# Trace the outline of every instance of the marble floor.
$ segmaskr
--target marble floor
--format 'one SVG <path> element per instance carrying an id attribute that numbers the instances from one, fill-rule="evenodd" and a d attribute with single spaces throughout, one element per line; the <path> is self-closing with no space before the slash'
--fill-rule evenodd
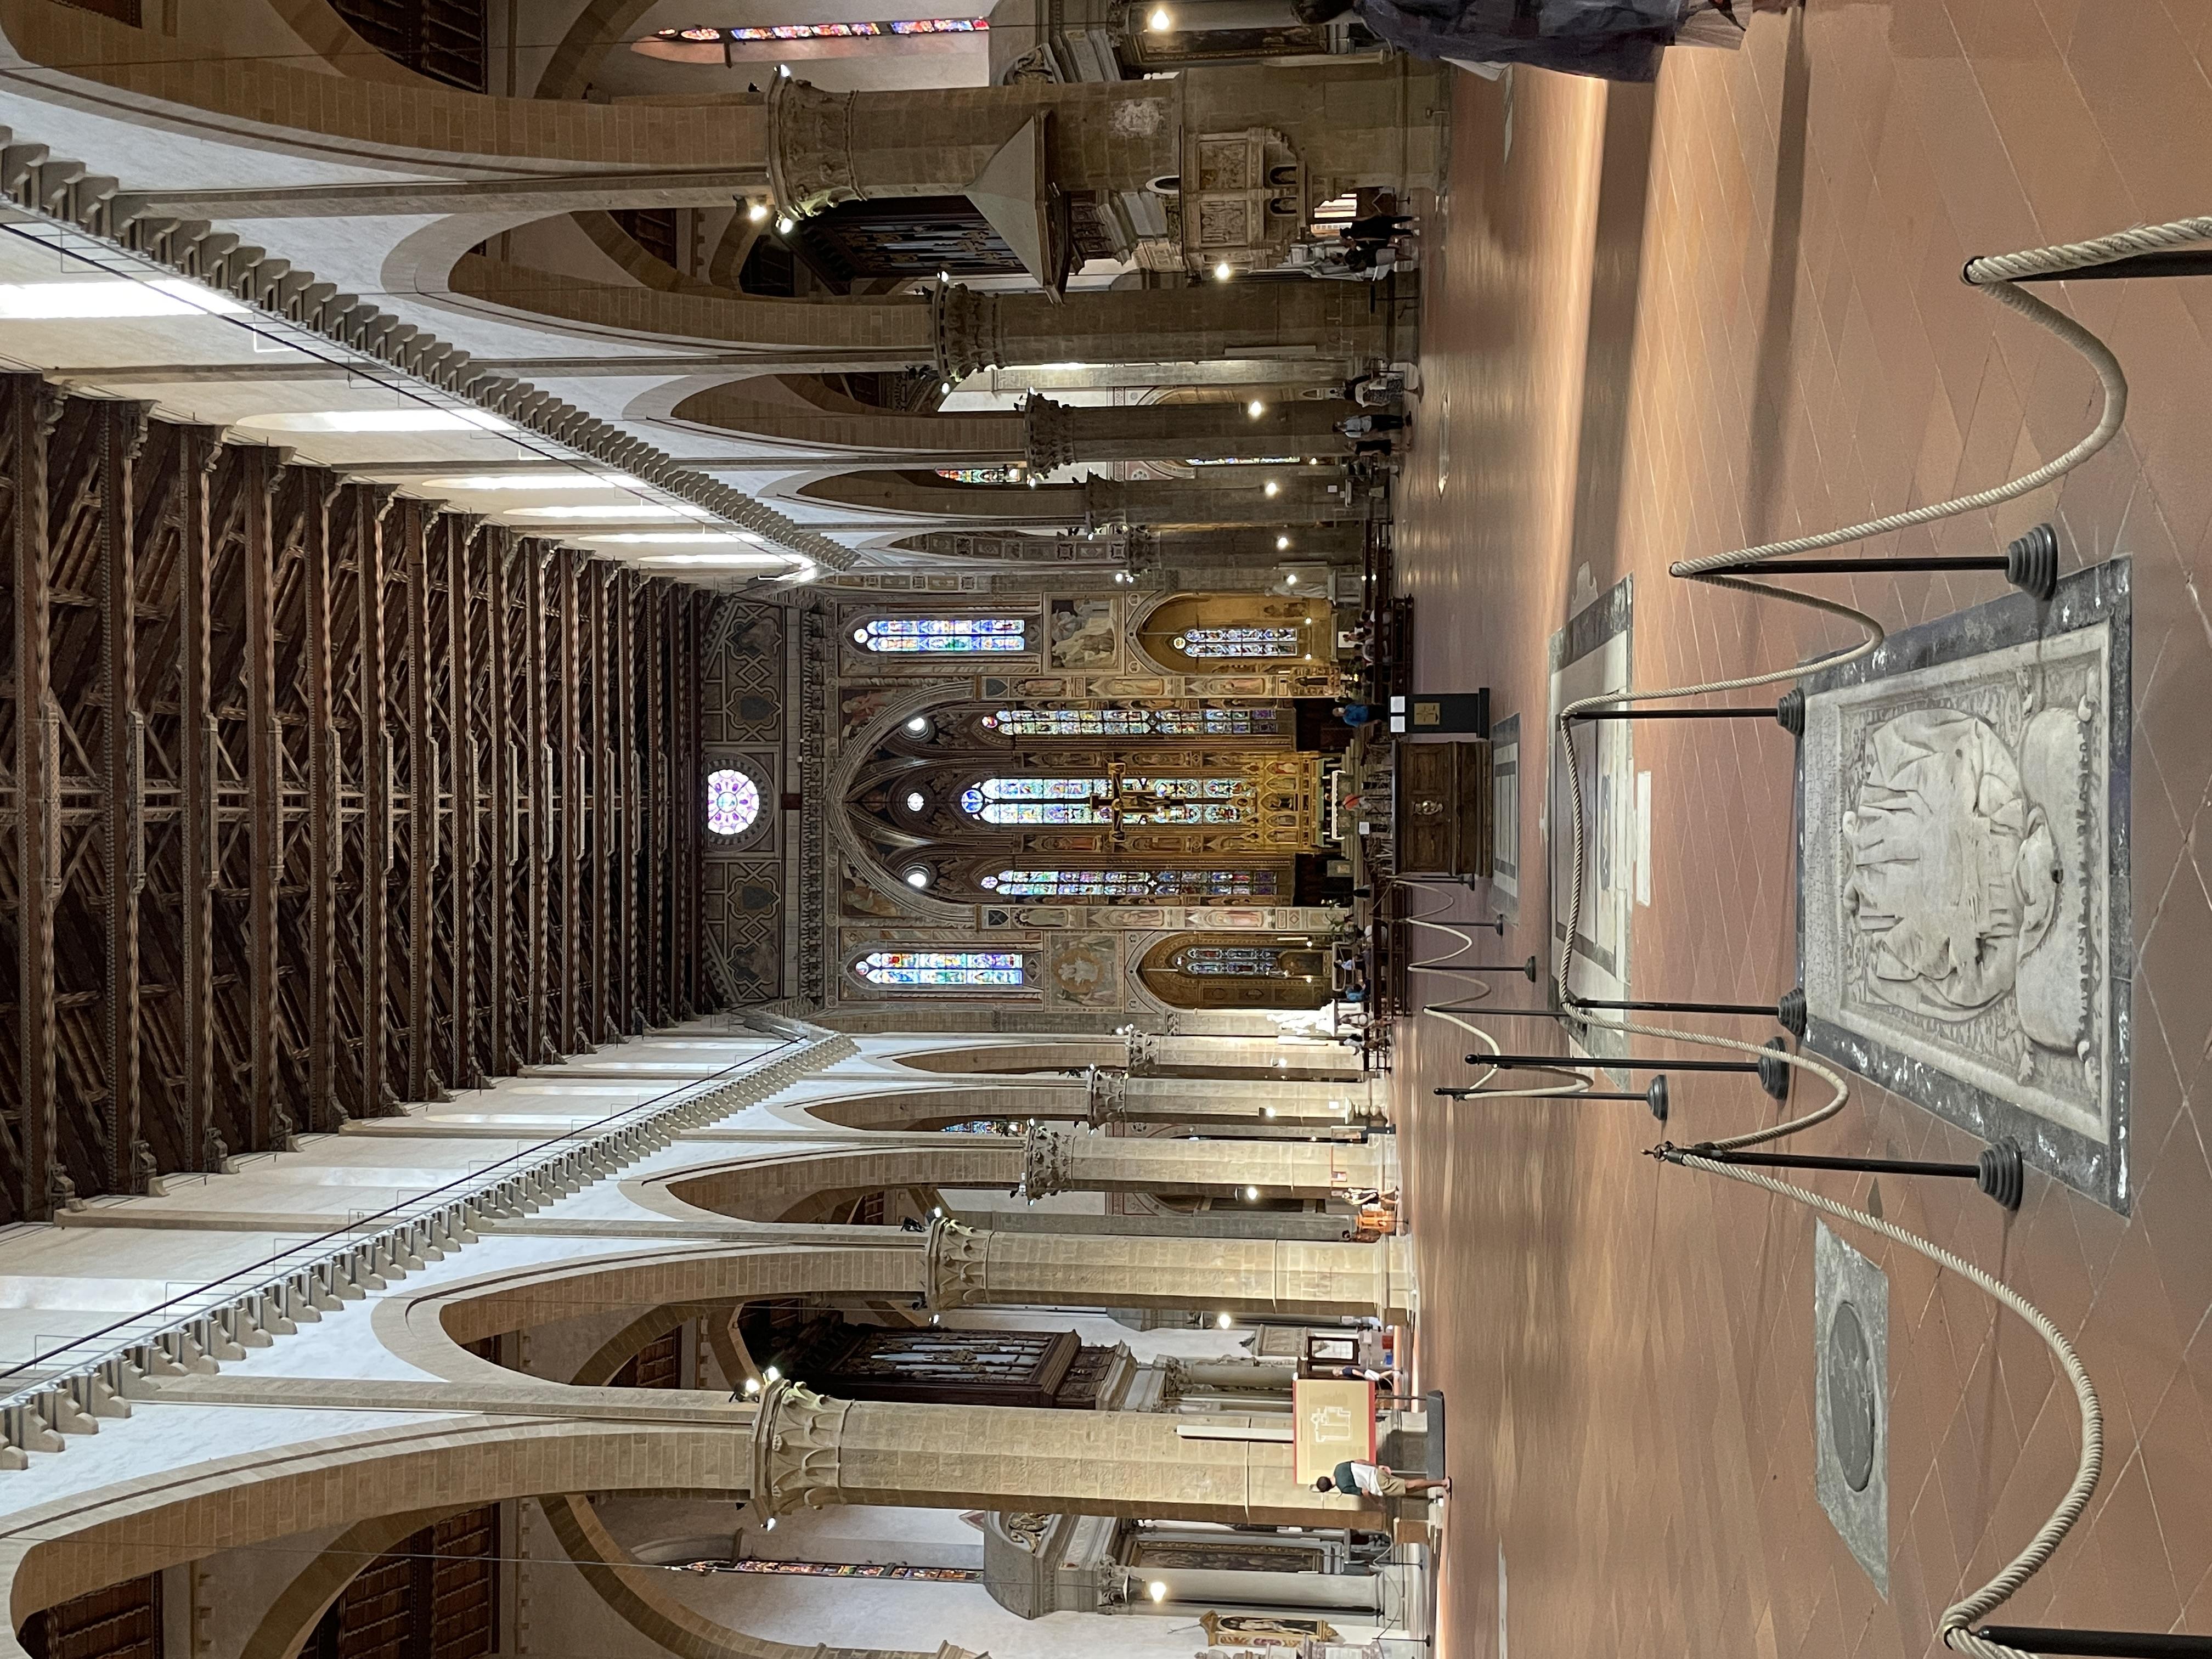
<path id="1" fill-rule="evenodd" d="M 1898 0 L 1897 4 L 1812 0 L 1809 11 L 1756 18 L 1741 52 L 1675 51 L 1656 88 L 1613 88 L 1534 73 L 1456 84 L 1449 195 L 1427 225 L 1423 392 L 1399 496 L 1401 590 L 1415 598 L 1421 685 L 1494 688 L 1498 714 L 1522 714 L 1524 769 L 1541 763 L 1548 638 L 1587 598 L 1632 574 L 1637 680 L 1704 680 L 1794 661 L 1848 636 L 1814 613 L 1669 581 L 1666 563 L 1978 489 L 2063 450 L 2094 419 L 2095 381 L 2076 356 L 1956 280 L 1965 258 L 2212 210 L 2212 0 Z M 1889 1593 L 1876 1592 L 1814 1492 L 1813 1218 L 1796 1206 L 1639 1157 L 1655 1126 L 1634 1106 L 1462 1108 L 1427 1091 L 1466 1079 L 1464 1033 L 1420 1018 L 1401 1030 L 1397 1087 L 1425 1303 L 1425 1381 L 1449 1393 L 1455 1478 L 1440 1607 L 1445 1656 L 1890 1656 L 1934 1653 L 1942 1608 L 2021 1548 L 2065 1487 L 2075 1458 L 2075 1408 L 2039 1342 L 1974 1290 L 1864 1235 L 1889 1284 Z M 2212 280 L 2045 289 L 2114 345 L 2134 388 L 2124 433 L 2063 484 L 1995 513 L 1901 538 L 1899 551 L 1977 550 L 2049 518 L 2070 568 L 2124 552 L 2135 559 L 2133 1215 L 2125 1218 L 2033 1174 L 2016 1218 L 1954 1182 L 1884 1181 L 1876 1200 L 1889 1217 L 2002 1273 L 2071 1334 L 2103 1395 L 2106 1479 L 2075 1534 L 2007 1612 L 2019 1622 L 2212 1632 L 2212 974 L 2211 817 Z M 1648 899 L 1632 915 L 1633 973 L 1644 994 L 1766 1002 L 1796 977 L 1790 744 L 1776 729 L 1733 725 L 1638 730 L 1634 768 L 1651 773 Z M 1970 1159 L 1978 1143 L 1869 1085 L 1802 1150 Z M 1993 577 L 1835 578 L 1832 591 L 1899 627 L 1994 598 Z M 1771 1118 L 1747 1080 L 1680 1086 L 1673 1136 L 1686 1142 Z M 1522 894 L 1504 957 L 1543 950 L 1542 788 L 1521 788 Z M 1869 1181 L 1839 1174 L 1812 1184 L 1863 1205 Z M 1558 1047 L 1556 1027 L 1516 1020 L 1501 1028 Z M 1527 1006 L 1524 984 L 1504 980 L 1499 1005 Z"/>

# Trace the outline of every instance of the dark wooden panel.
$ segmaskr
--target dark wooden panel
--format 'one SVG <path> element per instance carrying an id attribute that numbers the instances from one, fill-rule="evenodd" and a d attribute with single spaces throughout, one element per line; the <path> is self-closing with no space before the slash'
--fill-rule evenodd
<path id="1" fill-rule="evenodd" d="M 681 1330 L 671 1329 L 643 1348 L 610 1378 L 609 1386 L 647 1389 L 674 1389 L 681 1387 Z"/>
<path id="2" fill-rule="evenodd" d="M 1395 867 L 1402 874 L 1490 875 L 1492 853 L 1490 744 L 1485 741 L 1442 743 L 1399 743 L 1393 747 Z"/>
<path id="3" fill-rule="evenodd" d="M 443 1519 L 411 1534 L 365 1566 L 325 1613 L 303 1651 L 304 1659 L 483 1659 L 498 1649 L 499 1510 L 487 1506 Z"/>
<path id="4" fill-rule="evenodd" d="M 803 1373 L 812 1385 L 836 1397 L 937 1403 L 1051 1407 L 1081 1347 L 1073 1333 L 988 1330 L 897 1329 L 846 1327 L 833 1331 L 802 1363 Z"/>
<path id="5" fill-rule="evenodd" d="M 160 1577 L 155 1575 L 98 1589 L 32 1616 L 22 1632 L 23 1644 L 33 1659 L 164 1659 Z"/>

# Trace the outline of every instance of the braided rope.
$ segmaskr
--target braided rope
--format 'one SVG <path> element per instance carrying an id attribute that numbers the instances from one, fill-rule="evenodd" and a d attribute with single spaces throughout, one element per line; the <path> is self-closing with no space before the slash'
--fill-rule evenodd
<path id="1" fill-rule="evenodd" d="M 2049 1559 L 2092 1497 L 2100 1474 L 2103 1438 L 2101 1407 L 2089 1376 L 2070 1343 L 2051 1319 L 2011 1286 L 1969 1261 L 1884 1219 L 1756 1171 L 1680 1152 L 1671 1154 L 1671 1161 L 1760 1188 L 1882 1235 L 1970 1281 L 2026 1322 L 2051 1350 L 2074 1389 L 2081 1418 L 2081 1453 L 2075 1478 L 2061 1503 L 2028 1544 L 1994 1579 L 1968 1598 L 1946 1609 L 1941 1626 L 1947 1645 L 1975 1659 L 2022 1659 L 2018 1650 L 1983 1639 L 1969 1628 L 2010 1597 Z"/>
<path id="2" fill-rule="evenodd" d="M 1973 260 L 1964 280 L 2077 349 L 2099 376 L 2104 405 L 2094 428 L 2059 457 L 1993 488 L 1820 533 L 1670 564 L 1670 575 L 1781 600 L 1853 622 L 1862 630 L 1860 641 L 1808 664 L 1701 684 L 1609 692 L 1574 701 L 1561 708 L 1553 727 L 1571 781 L 1571 852 L 1565 937 L 1554 961 L 1557 1000 L 1565 1003 L 1582 916 L 1586 825 L 1572 718 L 1593 708 L 1729 692 L 1801 678 L 1810 668 L 1840 666 L 1875 652 L 1887 635 L 1874 617 L 1839 602 L 1729 573 L 1748 564 L 1856 542 L 2002 504 L 2054 482 L 2104 449 L 2124 423 L 2129 392 L 2124 374 L 2110 349 L 2087 328 L 2013 284 L 2022 276 L 2051 275 L 2212 238 L 2212 215 L 2130 229 L 2094 240 Z M 2069 1492 L 2027 1547 L 1980 1590 L 1946 1611 L 1940 1626 L 1946 1645 L 1974 1659 L 2031 1659 L 1975 1635 L 1969 1626 L 1998 1607 L 2047 1561 L 2087 1505 L 2102 1469 L 2102 1410 L 2085 1368 L 2056 1324 L 2012 1287 L 1948 1250 L 1882 1219 L 1771 1177 L 1687 1152 L 1671 1152 L 1669 1160 L 1771 1192 L 1887 1237 L 1966 1279 L 2027 1322 L 2051 1350 L 2075 1389 L 2081 1417 L 2081 1453 Z M 1837 1115 L 1850 1097 L 1844 1073 L 1801 1053 L 1782 1052 L 1787 1065 L 1826 1081 L 1832 1093 L 1824 1105 L 1782 1124 L 1703 1144 L 1707 1151 L 1735 1150 L 1793 1134 Z M 1727 1049 L 1753 1056 L 1778 1052 L 1727 1037 L 1589 1016 L 1577 1016 L 1587 1028 Z M 1424 1009 L 1480 1037 L 1492 1054 L 1504 1052 L 1493 1037 L 1439 1008 Z"/>

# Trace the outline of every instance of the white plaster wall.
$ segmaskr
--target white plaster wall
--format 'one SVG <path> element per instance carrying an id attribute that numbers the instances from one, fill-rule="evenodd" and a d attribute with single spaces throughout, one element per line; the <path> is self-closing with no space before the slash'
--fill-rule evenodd
<path id="1" fill-rule="evenodd" d="M 538 95 L 539 82 L 550 60 L 588 0 L 485 0 L 493 37 L 494 64 L 490 77 L 493 89 L 503 94 L 529 97 Z"/>
<path id="2" fill-rule="evenodd" d="M 216 1659 L 241 1653 L 276 1597 L 298 1577 L 315 1564 L 317 1553 L 345 1528 L 331 1528 L 292 1535 L 264 1546 L 221 1552 L 196 1564 L 189 1577 L 188 1626 L 195 1638 L 189 1659 Z"/>
<path id="3" fill-rule="evenodd" d="M 983 1585 L 721 1576 L 678 1577 L 677 1593 L 686 1604 L 720 1621 L 741 1627 L 752 1635 L 786 1642 L 924 1650 L 945 1641 L 996 1659 L 1185 1659 L 1206 1644 L 1197 1623 L 1144 1614 L 1056 1613 L 1037 1620 L 1023 1620 L 996 1603 Z"/>

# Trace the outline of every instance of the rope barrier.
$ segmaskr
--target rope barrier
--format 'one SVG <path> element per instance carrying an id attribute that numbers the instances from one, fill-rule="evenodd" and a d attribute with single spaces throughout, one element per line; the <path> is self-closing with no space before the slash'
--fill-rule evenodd
<path id="1" fill-rule="evenodd" d="M 1559 710 L 1553 730 L 1571 781 L 1571 856 L 1565 939 L 1555 958 L 1555 1000 L 1565 1004 L 1583 902 L 1584 805 L 1574 736 L 1577 716 L 1595 708 L 1731 692 L 1802 678 L 1809 671 L 1860 660 L 1881 647 L 1887 634 L 1876 618 L 1842 602 L 1729 573 L 1803 553 L 1852 543 L 1998 506 L 2055 482 L 2106 447 L 2124 422 L 2128 390 L 2124 373 L 2109 348 L 2085 326 L 2013 283 L 2212 239 L 2212 215 L 1969 262 L 1963 279 L 2079 351 L 2098 375 L 2104 403 L 2094 428 L 2061 456 L 1993 488 L 1834 530 L 1669 565 L 1672 577 L 1790 603 L 1852 623 L 1862 631 L 1858 642 L 1802 665 L 1702 684 L 1611 691 L 1571 702 Z M 2095 1490 L 2102 1463 L 2102 1409 L 2086 1369 L 2057 1326 L 2016 1290 L 1969 1261 L 1884 1219 L 1790 1183 L 1700 1154 L 1737 1150 L 1800 1133 L 1838 1115 L 1850 1097 L 1844 1072 L 1802 1053 L 1785 1053 L 1785 1062 L 1828 1085 L 1826 1103 L 1789 1121 L 1682 1150 L 1666 1145 L 1651 1153 L 1665 1161 L 1753 1186 L 1888 1238 L 1972 1284 L 2029 1325 L 2049 1348 L 2075 1390 L 2081 1417 L 2081 1454 L 2068 1492 L 2028 1544 L 1995 1578 L 1944 1613 L 1939 1627 L 1947 1646 L 1973 1659 L 2033 1659 L 2021 1650 L 1990 1641 L 1968 1628 L 2002 1605 L 2046 1563 L 2084 1510 Z M 1587 1029 L 1729 1049 L 1749 1057 L 1772 1051 L 1724 1036 L 1596 1016 L 1577 1008 L 1575 1018 Z M 1493 1056 L 1504 1051 L 1490 1034 L 1455 1016 L 1474 1009 L 1422 1008 L 1478 1037 Z M 1472 949 L 1472 937 L 1434 921 L 1408 916 L 1408 923 L 1454 934 Z M 1498 1091 L 1529 1097 L 1573 1094 L 1574 1089 Z M 1426 972 L 1462 972 L 1425 963 Z M 1760 574 L 1782 574 L 1786 563 Z"/>

